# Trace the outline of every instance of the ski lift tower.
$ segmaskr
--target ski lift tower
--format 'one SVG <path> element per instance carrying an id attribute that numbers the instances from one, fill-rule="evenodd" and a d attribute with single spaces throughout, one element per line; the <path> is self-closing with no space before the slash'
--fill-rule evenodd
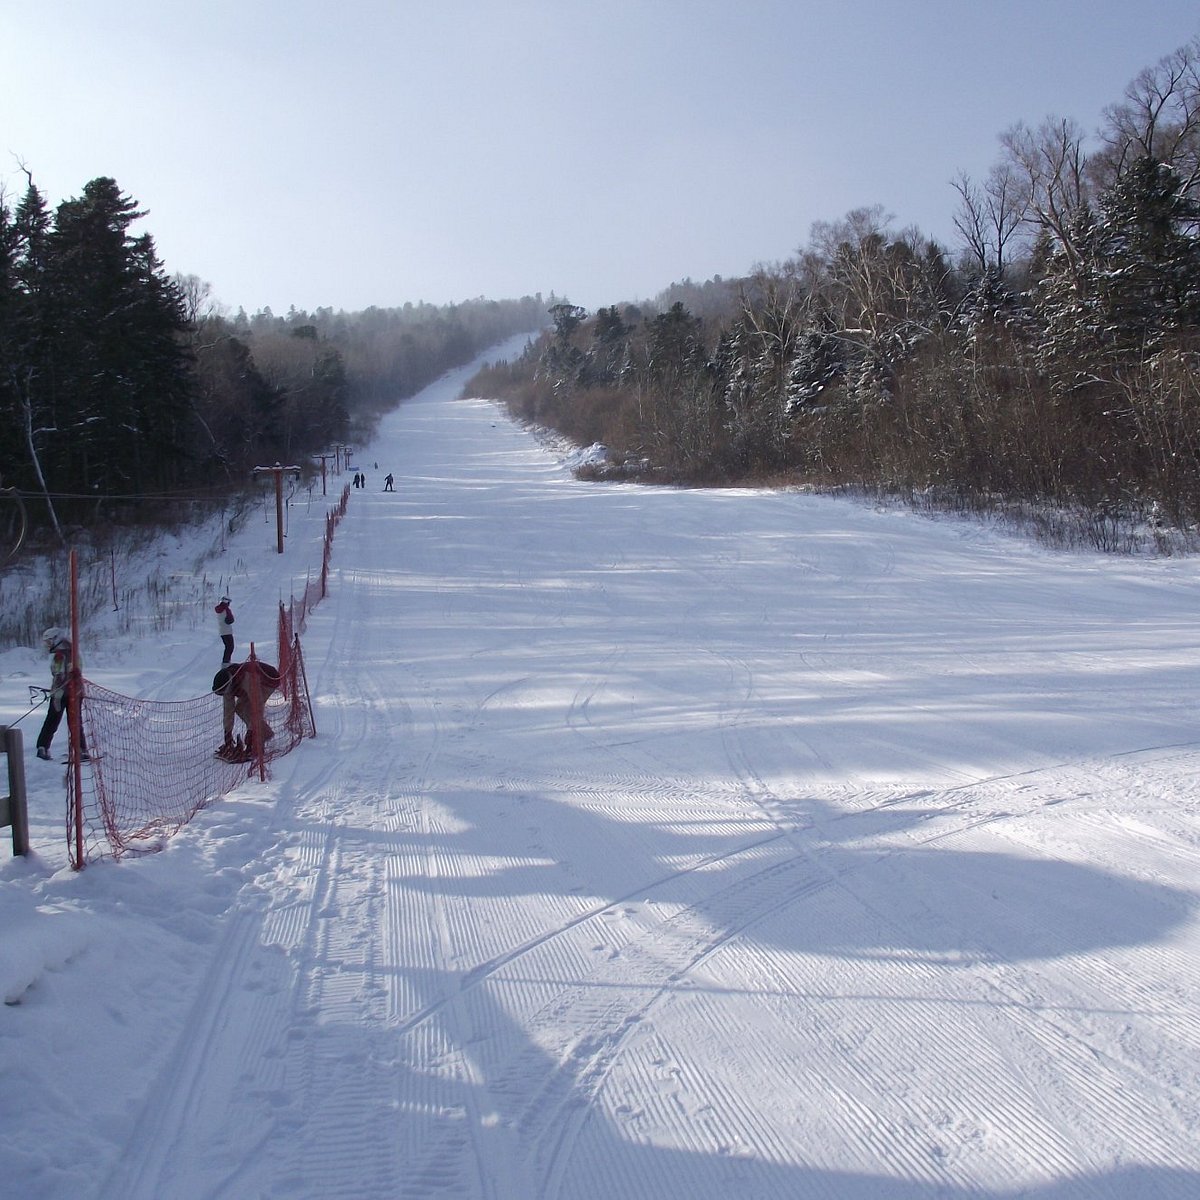
<path id="1" fill-rule="evenodd" d="M 314 457 L 319 459 L 321 463 L 322 493 L 323 497 L 327 495 L 326 483 L 327 467 L 327 462 L 335 457 L 334 452 L 324 452 L 326 453 L 315 454 Z"/>
<path id="2" fill-rule="evenodd" d="M 265 474 L 270 474 L 274 475 L 275 485 L 277 528 L 277 552 L 281 555 L 284 551 L 284 534 L 282 480 L 285 472 L 293 474 L 295 479 L 299 479 L 301 469 L 297 466 L 283 466 L 277 462 L 273 467 L 262 466 L 253 468 L 252 473 L 255 477 Z"/>

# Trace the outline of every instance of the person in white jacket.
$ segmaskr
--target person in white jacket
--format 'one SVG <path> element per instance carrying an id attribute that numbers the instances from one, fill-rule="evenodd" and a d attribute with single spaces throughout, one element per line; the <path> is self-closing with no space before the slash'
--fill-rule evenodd
<path id="1" fill-rule="evenodd" d="M 64 714 L 68 715 L 68 726 L 71 720 L 68 707 L 69 691 L 74 685 L 74 669 L 76 665 L 71 641 L 66 631 L 57 627 L 51 627 L 43 633 L 43 643 L 50 656 L 51 686 L 47 693 L 49 704 L 47 715 L 36 741 L 36 754 L 38 759 L 51 760 L 50 746 Z M 85 762 L 89 758 L 81 729 L 79 736 L 81 756 Z"/>
<path id="2" fill-rule="evenodd" d="M 215 608 L 218 633 L 224 646 L 224 651 L 222 663 L 227 664 L 231 661 L 234 648 L 234 638 L 232 632 L 234 617 L 228 596 L 222 596 L 219 603 Z"/>

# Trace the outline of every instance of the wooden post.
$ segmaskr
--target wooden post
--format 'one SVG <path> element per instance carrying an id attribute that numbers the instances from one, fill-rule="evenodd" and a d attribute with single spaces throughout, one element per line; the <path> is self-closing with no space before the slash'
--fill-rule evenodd
<path id="1" fill-rule="evenodd" d="M 320 460 L 321 464 L 322 492 L 323 498 L 327 493 L 327 461 L 334 456 L 330 453 L 322 453 L 314 456 Z"/>
<path id="2" fill-rule="evenodd" d="M 248 680 L 249 702 L 251 722 L 247 724 L 248 739 L 253 745 L 251 775 L 257 767 L 260 782 L 265 782 L 266 777 L 265 764 L 266 721 L 261 678 L 254 643 L 250 642 L 248 665 L 251 670 Z"/>
<path id="3" fill-rule="evenodd" d="M 282 472 L 276 463 L 275 478 L 276 512 L 277 522 L 277 553 L 282 554 L 284 549 L 283 542 L 284 537 L 283 526 Z"/>
<path id="4" fill-rule="evenodd" d="M 0 726 L 0 749 L 7 757 L 8 794 L 0 796 L 0 828 L 11 825 L 13 854 L 23 856 L 29 852 L 29 839 L 26 792 L 21 731 L 14 727 Z"/>
<path id="5" fill-rule="evenodd" d="M 299 474 L 299 467 L 295 466 L 285 467 L 278 463 L 271 467 L 256 467 L 251 470 L 253 475 L 273 473 L 275 482 L 277 529 L 277 552 L 282 555 L 284 551 L 284 532 L 282 486 L 282 478 L 285 471 Z"/>

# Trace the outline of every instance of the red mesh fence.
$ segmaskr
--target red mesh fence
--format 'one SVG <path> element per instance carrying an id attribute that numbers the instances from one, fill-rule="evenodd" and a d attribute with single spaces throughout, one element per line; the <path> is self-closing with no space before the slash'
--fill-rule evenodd
<path id="1" fill-rule="evenodd" d="M 76 789 L 74 766 L 68 770 L 68 841 L 74 868 L 102 857 L 156 849 L 201 809 L 256 774 L 265 779 L 266 764 L 292 750 L 303 738 L 316 735 L 301 649 L 297 638 L 289 648 L 289 662 L 278 689 L 268 696 L 264 712 L 272 736 L 262 741 L 261 754 L 245 761 L 229 761 L 215 755 L 223 740 L 223 699 L 215 693 L 180 701 L 156 701 L 126 697 L 83 678 L 80 704 L 84 741 L 89 757 L 82 765 L 82 788 Z"/>
<path id="2" fill-rule="evenodd" d="M 322 565 L 318 578 L 307 577 L 304 591 L 298 601 L 293 595 L 289 605 L 280 604 L 280 616 L 278 640 L 280 667 L 282 671 L 288 656 L 288 650 L 295 638 L 305 631 L 307 617 L 327 594 L 333 539 L 338 525 L 347 512 L 351 488 L 347 485 L 343 490 L 339 503 L 327 514 L 323 546 Z"/>
<path id="3" fill-rule="evenodd" d="M 308 615 L 327 593 L 334 532 L 349 508 L 350 486 L 346 484 L 338 503 L 326 516 L 321 572 L 318 578 L 308 578 L 302 598 L 280 606 L 278 637 L 279 688 L 268 697 L 264 712 L 271 735 L 253 759 L 230 761 L 215 754 L 223 738 L 223 699 L 215 694 L 171 703 L 130 698 L 81 679 L 81 717 L 85 745 L 91 756 L 82 766 L 78 787 L 73 763 L 68 773 L 67 832 L 72 864 L 77 869 L 98 858 L 160 848 L 164 840 L 189 821 L 196 812 L 255 774 L 265 779 L 266 763 L 285 754 L 316 732 L 299 640 Z"/>

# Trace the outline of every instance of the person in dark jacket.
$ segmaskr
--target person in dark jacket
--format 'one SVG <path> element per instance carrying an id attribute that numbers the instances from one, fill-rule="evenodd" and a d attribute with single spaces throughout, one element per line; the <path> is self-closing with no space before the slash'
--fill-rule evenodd
<path id="1" fill-rule="evenodd" d="M 276 666 L 261 660 L 253 659 L 246 662 L 223 666 L 214 677 L 211 691 L 223 698 L 223 725 L 224 741 L 217 753 L 222 757 L 237 757 L 237 751 L 233 736 L 234 716 L 240 718 L 246 728 L 244 751 L 245 757 L 251 757 L 275 735 L 268 725 L 265 713 L 267 699 L 280 686 L 280 674 Z"/>

